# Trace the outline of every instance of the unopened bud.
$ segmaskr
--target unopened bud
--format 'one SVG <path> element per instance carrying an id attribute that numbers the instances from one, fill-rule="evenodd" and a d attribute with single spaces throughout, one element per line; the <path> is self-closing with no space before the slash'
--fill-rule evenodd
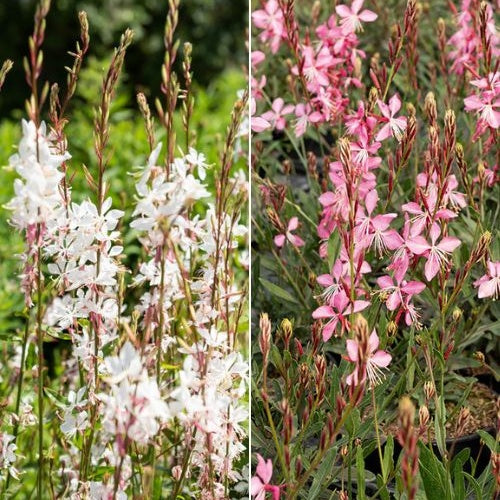
<path id="1" fill-rule="evenodd" d="M 390 321 L 387 326 L 386 332 L 389 337 L 395 336 L 397 334 L 398 328 L 397 323 L 393 321 Z"/>
<path id="2" fill-rule="evenodd" d="M 453 311 L 452 316 L 453 321 L 457 322 L 461 319 L 463 315 L 463 311 L 460 308 L 456 307 L 455 307 Z"/>
<path id="3" fill-rule="evenodd" d="M 289 320 L 285 318 L 281 323 L 280 328 L 281 333 L 282 333 L 286 349 L 288 350 L 289 348 L 289 344 L 293 334 L 293 328 L 292 324 Z"/>
<path id="4" fill-rule="evenodd" d="M 431 124 L 435 124 L 437 120 L 437 107 L 435 98 L 433 93 L 429 92 L 425 97 L 424 106 L 428 119 Z"/>
<path id="5" fill-rule="evenodd" d="M 457 421 L 457 435 L 461 437 L 465 433 L 471 418 L 471 414 L 469 408 L 465 407 L 462 407 L 459 413 L 459 415 Z"/>
<path id="6" fill-rule="evenodd" d="M 268 317 L 267 313 L 262 313 L 260 320 L 260 331 L 259 344 L 261 352 L 264 358 L 264 367 L 267 363 L 270 349 L 271 341 L 271 324 Z"/>
<path id="7" fill-rule="evenodd" d="M 430 416 L 428 408 L 425 404 L 423 406 L 419 408 L 419 423 L 421 430 L 427 429 L 426 428 L 430 419 Z"/>
<path id="8" fill-rule="evenodd" d="M 485 357 L 484 353 L 480 352 L 481 351 L 477 351 L 473 353 L 473 358 L 475 359 L 483 365 L 485 364 Z"/>
<path id="9" fill-rule="evenodd" d="M 432 381 L 428 381 L 424 383 L 424 392 L 426 400 L 431 400 L 435 395 L 435 386 L 433 382 Z"/>
<path id="10" fill-rule="evenodd" d="M 348 447 L 349 446 L 345 445 L 341 447 L 340 452 L 341 457 L 345 458 L 348 454 Z"/>
<path id="11" fill-rule="evenodd" d="M 415 408 L 409 397 L 403 396 L 399 403 L 399 421 L 402 429 L 410 429 L 413 424 L 415 413 Z"/>
<path id="12" fill-rule="evenodd" d="M 295 465 L 295 473 L 296 477 L 300 476 L 300 475 L 302 472 L 303 466 L 301 457 L 300 455 L 296 458 Z"/>

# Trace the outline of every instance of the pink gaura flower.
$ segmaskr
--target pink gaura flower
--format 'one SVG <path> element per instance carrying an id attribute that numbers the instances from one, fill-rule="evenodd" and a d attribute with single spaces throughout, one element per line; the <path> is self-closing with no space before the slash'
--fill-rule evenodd
<path id="1" fill-rule="evenodd" d="M 440 208 L 436 210 L 438 191 L 437 186 L 431 185 L 427 196 L 423 196 L 423 209 L 417 202 L 410 202 L 402 205 L 402 210 L 412 215 L 411 220 L 410 236 L 414 237 L 415 236 L 420 235 L 427 225 L 432 223 L 435 220 L 448 220 L 457 217 L 457 214 L 451 210 L 444 208 Z"/>
<path id="2" fill-rule="evenodd" d="M 345 379 L 348 385 L 358 386 L 368 377 L 371 387 L 381 383 L 383 378 L 382 368 L 387 368 L 393 358 L 390 354 L 382 350 L 378 350 L 379 342 L 379 337 L 374 329 L 368 340 L 368 352 L 364 353 L 360 353 L 360 345 L 356 340 L 350 339 L 346 340 L 347 359 L 351 362 L 356 364 L 356 369 Z M 366 364 L 366 373 L 360 381 L 359 379 L 359 365 L 364 361 Z"/>
<path id="3" fill-rule="evenodd" d="M 276 53 L 278 50 L 282 39 L 285 37 L 286 31 L 284 24 L 283 12 L 282 11 L 277 0 L 269 0 L 264 4 L 264 8 L 253 12 L 252 15 L 253 24 L 258 28 L 262 29 L 263 31 L 260 35 L 261 40 L 265 42 L 269 40 L 272 53 Z"/>
<path id="4" fill-rule="evenodd" d="M 362 133 L 359 137 L 358 141 L 351 143 L 351 150 L 353 154 L 353 161 L 365 169 L 370 170 L 376 168 L 381 164 L 382 160 L 380 157 L 370 155 L 376 155 L 382 144 L 378 141 L 370 143 L 366 134 Z"/>
<path id="5" fill-rule="evenodd" d="M 320 297 L 326 302 L 329 303 L 332 301 L 336 294 L 340 292 L 343 288 L 342 279 L 345 274 L 344 270 L 344 266 L 341 260 L 337 259 L 334 264 L 332 270 L 330 274 L 323 274 L 317 277 L 317 282 L 326 289 L 323 292 Z"/>
<path id="6" fill-rule="evenodd" d="M 361 22 L 373 22 L 378 18 L 377 14 L 371 11 L 366 9 L 360 12 L 364 2 L 364 0 L 354 0 L 349 8 L 347 5 L 336 5 L 336 13 L 342 18 L 341 23 L 343 33 L 346 34 L 353 33 L 362 29 Z"/>
<path id="7" fill-rule="evenodd" d="M 469 96 L 464 99 L 465 111 L 474 111 L 480 114 L 480 119 L 486 123 L 490 128 L 497 129 L 500 125 L 500 112 L 496 110 L 500 107 L 500 99 L 493 91 L 485 90 L 478 95 L 473 95 Z"/>
<path id="8" fill-rule="evenodd" d="M 390 276 L 386 275 L 377 279 L 377 283 L 383 292 L 389 293 L 386 302 L 387 309 L 390 311 L 395 311 L 404 301 L 406 296 L 408 300 L 413 296 L 419 294 L 424 290 L 426 286 L 424 283 L 417 281 L 406 282 L 405 280 L 394 281 Z"/>
<path id="9" fill-rule="evenodd" d="M 456 237 L 443 237 L 439 243 L 436 243 L 441 233 L 441 231 L 438 224 L 434 223 L 431 227 L 430 232 L 431 243 L 429 244 L 423 236 L 416 236 L 407 242 L 407 246 L 415 255 L 425 255 L 427 259 L 425 266 L 425 276 L 428 281 L 432 280 L 443 266 L 449 263 L 447 255 L 452 253 L 462 243 Z"/>
<path id="10" fill-rule="evenodd" d="M 376 141 L 381 141 L 386 139 L 391 136 L 395 137 L 399 143 L 400 142 L 407 125 L 407 121 L 406 117 L 394 117 L 401 108 L 401 101 L 398 95 L 396 94 L 390 98 L 388 104 L 383 103 L 381 100 L 378 100 L 378 106 L 382 114 L 381 122 L 385 123 L 376 136 Z"/>
<path id="11" fill-rule="evenodd" d="M 283 247 L 287 240 L 295 247 L 301 247 L 306 243 L 298 236 L 293 234 L 292 231 L 295 231 L 298 227 L 299 222 L 297 217 L 293 217 L 288 221 L 287 231 L 283 234 L 276 235 L 274 238 L 274 242 L 276 246 L 280 248 Z"/>
<path id="12" fill-rule="evenodd" d="M 250 491 L 251 496 L 255 497 L 256 500 L 264 500 L 267 492 L 272 493 L 272 500 L 280 500 L 280 487 L 275 485 L 270 484 L 273 472 L 273 467 L 271 459 L 265 461 L 261 455 L 257 454 L 258 463 L 256 469 L 256 474 L 251 478 Z"/>
<path id="13" fill-rule="evenodd" d="M 262 114 L 262 118 L 267 121 L 270 122 L 271 126 L 280 131 L 285 129 L 286 125 L 286 121 L 284 117 L 294 111 L 295 107 L 294 105 L 285 105 L 283 98 L 276 98 L 273 102 L 270 110 Z"/>
<path id="14" fill-rule="evenodd" d="M 388 228 L 392 220 L 398 216 L 394 213 L 376 215 L 372 217 L 372 213 L 376 206 L 379 198 L 376 190 L 372 190 L 365 196 L 365 205 L 367 212 L 366 216 L 361 208 L 358 210 L 357 217 L 356 235 L 360 243 L 366 248 L 373 246 L 380 258 L 385 253 L 387 249 L 393 250 L 401 246 L 403 241 L 397 230 Z"/>
<path id="15" fill-rule="evenodd" d="M 351 304 L 349 299 L 344 291 L 342 290 L 333 297 L 330 305 L 321 306 L 314 311 L 312 315 L 314 319 L 328 319 L 328 322 L 324 325 L 322 333 L 324 342 L 329 340 L 336 331 L 337 325 L 341 324 L 341 336 L 348 324 L 347 316 L 350 314 L 362 311 L 370 305 L 370 301 L 356 300 Z"/>
<path id="16" fill-rule="evenodd" d="M 481 298 L 492 297 L 497 300 L 500 296 L 500 261 L 492 262 L 494 261 L 487 261 L 487 270 L 486 274 L 479 279 L 474 282 L 474 286 L 479 288 L 478 291 L 478 297 Z"/>
<path id="17" fill-rule="evenodd" d="M 322 117 L 321 113 L 312 110 L 309 104 L 300 103 L 296 106 L 295 110 L 295 114 L 297 118 L 296 124 L 294 129 L 296 137 L 302 136 L 305 132 L 309 123 L 318 123 L 322 121 Z"/>
<path id="18" fill-rule="evenodd" d="M 271 128 L 271 123 L 262 116 L 255 116 L 256 110 L 256 102 L 253 96 L 250 100 L 251 130 L 258 133 Z"/>
<path id="19" fill-rule="evenodd" d="M 371 131 L 375 128 L 377 121 L 375 117 L 367 115 L 365 110 L 365 106 L 363 101 L 359 101 L 358 108 L 355 114 L 345 116 L 345 124 L 350 134 L 353 135 L 359 136 L 362 134 L 368 136 Z"/>

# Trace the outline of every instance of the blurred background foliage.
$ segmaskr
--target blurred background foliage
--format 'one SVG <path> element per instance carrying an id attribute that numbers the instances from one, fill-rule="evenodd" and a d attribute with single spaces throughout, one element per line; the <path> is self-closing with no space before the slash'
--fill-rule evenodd
<path id="1" fill-rule="evenodd" d="M 98 59 L 106 57 L 119 38 L 120 34 L 128 27 L 134 30 L 134 43 L 128 52 L 124 69 L 129 76 L 129 85 L 137 91 L 141 90 L 148 94 L 157 95 L 160 81 L 160 68 L 163 58 L 163 33 L 168 0 L 52 0 L 51 12 L 47 22 L 47 32 L 44 47 L 44 76 L 51 82 L 65 82 L 65 65 L 71 65 L 72 60 L 67 51 L 72 50 L 79 33 L 77 14 L 80 10 L 85 10 L 89 16 L 92 55 Z M 247 24 L 247 0 L 181 0 L 177 37 L 183 42 L 188 41 L 193 44 L 193 66 L 196 72 L 196 80 L 200 85 L 207 86 L 229 65 L 238 66 L 246 62 L 245 31 Z M 0 60 L 12 59 L 16 64 L 10 75 L 0 99 L 0 116 L 4 116 L 14 109 L 21 107 L 26 94 L 22 61 L 27 52 L 27 41 L 32 29 L 36 0 L 10 0 L 0 2 L 0 26 L 3 41 L 0 45 Z"/>
<path id="2" fill-rule="evenodd" d="M 86 10 L 90 24 L 91 45 L 84 62 L 77 89 L 68 114 L 70 121 L 66 128 L 72 160 L 68 163 L 74 201 L 94 195 L 88 187 L 83 174 L 82 163 L 92 171 L 95 165 L 93 145 L 93 127 L 94 109 L 99 103 L 102 78 L 108 67 L 113 47 L 117 45 L 122 32 L 129 26 L 135 31 L 134 41 L 126 55 L 124 71 L 111 109 L 110 160 L 106 178 L 110 181 L 110 193 L 117 208 L 126 209 L 125 224 L 130 216 L 136 181 L 132 176 L 139 166 L 145 165 L 149 151 L 144 125 L 136 104 L 137 91 L 144 92 L 153 111 L 155 98 L 160 96 L 160 70 L 164 55 L 163 44 L 164 25 L 168 7 L 166 0 L 52 0 L 44 46 L 44 67 L 40 81 L 58 82 L 64 93 L 66 78 L 65 66 L 71 66 L 72 60 L 67 51 L 73 50 L 79 36 L 78 11 Z M 195 106 L 192 123 L 196 138 L 196 148 L 205 154 L 210 164 L 217 164 L 237 92 L 246 86 L 244 66 L 247 60 L 245 42 L 247 19 L 247 0 L 182 0 L 176 37 L 180 40 L 177 71 L 181 73 L 182 46 L 187 40 L 193 44 L 193 61 Z M 27 54 L 28 40 L 33 28 L 34 0 L 10 0 L 0 2 L 0 27 L 4 41 L 0 46 L 0 62 L 10 57 L 14 62 L 14 68 L 8 75 L 0 96 L 0 340 L 11 336 L 20 325 L 23 300 L 19 283 L 20 262 L 16 255 L 24 251 L 22 238 L 7 222 L 9 214 L 3 206 L 13 196 L 13 181 L 17 174 L 7 166 L 9 157 L 13 154 L 21 132 L 20 119 L 25 117 L 24 106 L 29 90 L 24 78 L 22 59 Z M 129 232 L 125 242 L 128 252 L 128 267 L 134 263 L 139 249 L 133 233 Z M 180 114 L 176 117 L 178 144 L 184 145 Z M 236 168 L 245 168 L 244 161 L 240 160 Z M 162 131 L 158 130 L 157 140 L 163 140 Z M 213 182 L 213 177 L 209 174 L 208 183 Z"/>

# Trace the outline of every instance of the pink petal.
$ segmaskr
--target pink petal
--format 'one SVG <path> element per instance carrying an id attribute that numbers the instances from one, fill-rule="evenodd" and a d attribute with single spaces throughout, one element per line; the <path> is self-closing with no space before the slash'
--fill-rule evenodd
<path id="1" fill-rule="evenodd" d="M 367 193 L 367 194 L 365 198 L 365 206 L 368 212 L 368 214 L 371 214 L 375 208 L 379 199 L 377 191 L 374 189 Z"/>
<path id="2" fill-rule="evenodd" d="M 379 345 L 379 338 L 375 330 L 373 330 L 368 340 L 368 347 L 370 352 L 375 352 Z"/>
<path id="3" fill-rule="evenodd" d="M 330 318 L 334 316 L 335 316 L 335 312 L 333 311 L 332 307 L 328 306 L 321 306 L 315 310 L 312 314 L 313 319 L 323 319 Z"/>
<path id="4" fill-rule="evenodd" d="M 495 280 L 492 279 L 483 283 L 479 286 L 478 293 L 478 298 L 484 298 L 489 297 L 494 295 L 496 287 L 495 286 Z"/>
<path id="5" fill-rule="evenodd" d="M 410 213 L 414 215 L 419 215 L 423 213 L 422 209 L 421 208 L 417 203 L 413 202 L 412 202 L 407 203 L 402 205 L 402 209 L 406 212 Z"/>
<path id="6" fill-rule="evenodd" d="M 346 342 L 346 349 L 348 356 L 349 360 L 353 362 L 357 362 L 358 358 L 358 346 L 357 342 L 351 339 L 347 339 Z"/>
<path id="7" fill-rule="evenodd" d="M 423 283 L 418 281 L 411 281 L 402 287 L 402 290 L 405 294 L 410 295 L 415 295 L 421 293 L 426 287 L 427 286 Z"/>
<path id="8" fill-rule="evenodd" d="M 263 131 L 271 127 L 271 125 L 268 121 L 261 117 L 251 117 L 251 127 L 253 131 L 258 133 Z"/>
<path id="9" fill-rule="evenodd" d="M 391 116 L 394 116 L 401 108 L 401 101 L 397 93 L 390 98 L 389 103 L 389 108 L 391 112 Z"/>
<path id="10" fill-rule="evenodd" d="M 377 14 L 372 11 L 368 10 L 364 10 L 358 15 L 359 19 L 365 22 L 372 22 L 376 20 L 378 16 Z"/>
<path id="11" fill-rule="evenodd" d="M 259 495 L 261 491 L 264 491 L 264 485 L 260 479 L 256 476 L 251 477 L 250 490 L 250 494 L 253 496 Z"/>
<path id="12" fill-rule="evenodd" d="M 441 233 L 441 230 L 438 224 L 437 223 L 433 223 L 430 229 L 429 233 L 431 240 L 432 244 L 434 245 Z"/>
<path id="13" fill-rule="evenodd" d="M 288 231 L 292 231 L 298 228 L 298 218 L 296 217 L 292 217 L 289 222 L 288 225 Z"/>
<path id="14" fill-rule="evenodd" d="M 367 301 L 360 300 L 356 300 L 350 312 L 353 313 L 359 312 L 365 309 L 371 305 L 371 302 Z"/>
<path id="15" fill-rule="evenodd" d="M 338 321 L 339 320 L 335 319 L 331 322 L 330 322 L 323 328 L 322 335 L 323 340 L 326 342 L 331 338 L 335 331 Z"/>
<path id="16" fill-rule="evenodd" d="M 382 289 L 392 288 L 394 285 L 393 281 L 391 277 L 387 275 L 378 278 L 377 281 L 378 286 Z"/>
<path id="17" fill-rule="evenodd" d="M 383 239 L 388 249 L 393 250 L 397 249 L 403 245 L 404 241 L 397 231 L 395 230 L 390 230 L 386 232 L 385 232 L 383 236 Z"/>
<path id="18" fill-rule="evenodd" d="M 326 287 L 333 285 L 334 282 L 332 276 L 329 274 L 324 274 L 317 277 L 317 281 L 321 286 Z"/>
<path id="19" fill-rule="evenodd" d="M 257 475 L 260 477 L 265 484 L 269 483 L 271 479 L 273 471 L 273 467 L 271 459 L 269 459 L 266 461 L 257 453 L 258 463 L 256 470 Z"/>
<path id="20" fill-rule="evenodd" d="M 464 99 L 465 109 L 465 111 L 482 109 L 484 107 L 484 103 L 481 101 L 477 95 L 473 95 Z"/>
<path id="21" fill-rule="evenodd" d="M 392 136 L 392 131 L 391 127 L 389 123 L 386 123 L 380 130 L 376 136 L 375 139 L 378 141 L 382 141 Z"/>
<path id="22" fill-rule="evenodd" d="M 288 238 L 292 245 L 296 247 L 300 247 L 305 245 L 305 243 L 303 239 L 296 235 L 288 233 Z"/>
<path id="23" fill-rule="evenodd" d="M 335 7 L 335 9 L 338 15 L 343 18 L 348 17 L 351 15 L 351 9 L 345 5 L 339 5 Z"/>
<path id="24" fill-rule="evenodd" d="M 371 362 L 376 365 L 382 368 L 387 367 L 390 363 L 392 359 L 392 356 L 388 353 L 384 351 L 380 350 L 379 349 L 371 358 Z"/>
<path id="25" fill-rule="evenodd" d="M 412 239 L 407 241 L 406 244 L 407 248 L 413 253 L 417 255 L 421 255 L 432 248 L 422 236 L 417 236 Z"/>
<path id="26" fill-rule="evenodd" d="M 452 237 L 443 237 L 439 244 L 436 246 L 440 249 L 446 252 L 452 253 L 458 246 L 460 246 L 461 242 L 458 238 Z"/>
<path id="27" fill-rule="evenodd" d="M 285 235 L 281 234 L 280 235 L 276 235 L 274 238 L 274 242 L 276 246 L 280 248 L 284 246 L 285 240 L 286 240 Z"/>
<path id="28" fill-rule="evenodd" d="M 319 198 L 319 202 L 320 202 L 322 206 L 329 206 L 335 203 L 336 199 L 335 195 L 334 193 L 329 191 L 322 194 Z"/>
<path id="29" fill-rule="evenodd" d="M 438 258 L 432 251 L 425 265 L 425 268 L 424 273 L 427 280 L 430 281 L 434 278 L 439 271 L 440 269 L 440 262 Z"/>
<path id="30" fill-rule="evenodd" d="M 399 290 L 395 290 L 388 298 L 386 302 L 386 306 L 389 311 L 393 311 L 397 309 L 401 303 L 401 299 Z"/>
<path id="31" fill-rule="evenodd" d="M 351 5 L 351 9 L 350 9 L 352 13 L 357 14 L 361 9 L 363 5 L 364 1 L 365 0 L 353 0 L 352 4 Z"/>

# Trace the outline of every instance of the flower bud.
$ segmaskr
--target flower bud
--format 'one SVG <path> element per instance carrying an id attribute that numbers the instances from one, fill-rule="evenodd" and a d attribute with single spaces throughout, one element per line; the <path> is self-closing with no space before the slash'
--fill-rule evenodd
<path id="1" fill-rule="evenodd" d="M 477 351 L 473 353 L 473 358 L 480 362 L 482 366 L 483 365 L 485 364 L 485 356 L 482 352 L 478 351 Z"/>
<path id="2" fill-rule="evenodd" d="M 282 320 L 280 327 L 281 335 L 282 333 L 284 341 L 285 345 L 285 347 L 288 351 L 290 341 L 293 334 L 293 328 L 292 323 L 286 318 Z"/>
<path id="3" fill-rule="evenodd" d="M 425 397 L 427 401 L 431 400 L 435 395 L 435 386 L 432 381 L 428 381 L 424 383 L 424 391 Z"/>
<path id="4" fill-rule="evenodd" d="M 386 332 L 389 337 L 392 337 L 396 335 L 398 330 L 398 327 L 396 322 L 392 321 L 390 321 L 387 326 Z"/>
<path id="5" fill-rule="evenodd" d="M 419 423 L 421 431 L 425 431 L 429 422 L 430 418 L 430 416 L 428 408 L 425 404 L 419 408 Z"/>
<path id="6" fill-rule="evenodd" d="M 463 311 L 460 308 L 456 307 L 455 307 L 452 313 L 452 317 L 453 321 L 457 322 L 461 319 L 463 315 Z"/>
<path id="7" fill-rule="evenodd" d="M 264 358 L 264 368 L 267 364 L 268 358 L 270 350 L 271 340 L 271 324 L 268 317 L 267 313 L 262 313 L 260 320 L 260 329 L 261 333 L 259 339 L 259 344 L 261 352 Z"/>
<path id="8" fill-rule="evenodd" d="M 430 92 L 426 95 L 424 103 L 424 108 L 427 115 L 428 119 L 431 124 L 432 125 L 436 123 L 437 119 L 437 107 L 435 98 L 433 93 L 431 92 Z"/>

